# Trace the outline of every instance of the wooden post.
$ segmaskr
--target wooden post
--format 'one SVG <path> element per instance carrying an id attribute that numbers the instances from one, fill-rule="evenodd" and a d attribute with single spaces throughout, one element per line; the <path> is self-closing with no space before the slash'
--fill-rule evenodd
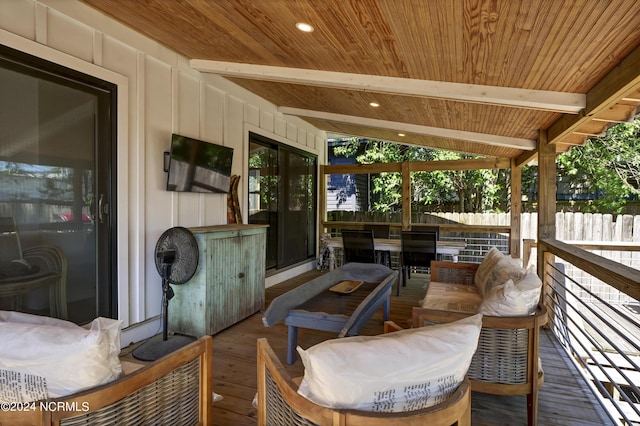
<path id="1" fill-rule="evenodd" d="M 556 235 L 555 217 L 556 209 L 556 154 L 555 145 L 549 143 L 546 130 L 540 130 L 538 162 L 538 241 L 544 238 L 555 239 Z M 539 243 L 537 255 L 537 272 L 543 283 L 545 283 L 546 273 L 553 274 L 553 272 L 547 263 L 554 263 L 554 256 L 546 252 L 545 245 Z M 543 290 L 543 294 L 548 293 Z"/>
<path id="2" fill-rule="evenodd" d="M 510 171 L 511 171 L 510 204 L 511 208 L 510 225 L 511 228 L 509 250 L 512 257 L 516 258 L 520 258 L 521 228 L 522 194 L 522 168 L 516 164 L 516 161 L 512 159 Z"/>
<path id="3" fill-rule="evenodd" d="M 403 162 L 401 167 L 402 171 L 402 230 L 411 230 L 411 187 L 410 162 Z"/>
<path id="4" fill-rule="evenodd" d="M 319 171 L 319 196 L 318 201 L 319 207 L 318 236 L 317 243 L 320 244 L 320 239 L 322 235 L 325 231 L 324 223 L 327 219 L 327 206 L 326 202 L 327 194 L 327 176 L 325 173 L 325 166 L 320 164 Z"/>

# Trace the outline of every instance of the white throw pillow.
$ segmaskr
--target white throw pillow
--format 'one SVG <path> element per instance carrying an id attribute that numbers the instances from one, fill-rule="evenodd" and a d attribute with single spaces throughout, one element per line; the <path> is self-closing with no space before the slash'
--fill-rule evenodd
<path id="1" fill-rule="evenodd" d="M 68 321 L 47 317 L 14 312 L 0 311 L 0 341 L 4 342 L 0 350 L 0 388 L 1 402 L 25 402 L 68 395 L 84 389 L 107 383 L 119 377 L 123 370 L 118 357 L 120 350 L 120 330 L 122 321 L 98 317 L 85 328 Z"/>
<path id="2" fill-rule="evenodd" d="M 377 412 L 391 412 L 412 411 L 432 406 L 442 402 L 458 387 L 467 372 L 477 345 L 482 323 L 482 315 L 475 315 L 456 322 L 416 328 L 375 336 L 359 336 L 328 340 L 305 350 L 297 347 L 306 371 L 297 393 L 321 406 L 338 409 L 352 409 Z"/>
<path id="3" fill-rule="evenodd" d="M 524 316 L 532 314 L 535 310 L 539 302 L 542 285 L 541 281 L 537 275 L 533 273 L 528 273 L 519 281 L 515 283 L 510 279 L 505 283 L 494 288 L 486 294 L 479 308 L 479 313 L 489 316 Z"/>
<path id="4" fill-rule="evenodd" d="M 489 275 L 484 288 L 484 293 L 485 295 L 491 291 L 495 287 L 504 284 L 510 279 L 516 282 L 523 278 L 526 272 L 521 265 L 521 260 L 504 255 L 497 263 Z"/>
<path id="5" fill-rule="evenodd" d="M 497 264 L 505 255 L 495 247 L 492 247 L 487 253 L 482 261 L 478 267 L 474 279 L 474 283 L 478 288 L 481 295 L 485 295 L 485 288 L 490 275 Z"/>

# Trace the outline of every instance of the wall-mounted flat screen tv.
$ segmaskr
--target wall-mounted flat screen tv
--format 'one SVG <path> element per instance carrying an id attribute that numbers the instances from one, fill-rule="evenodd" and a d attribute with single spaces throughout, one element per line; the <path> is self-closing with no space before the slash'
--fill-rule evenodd
<path id="1" fill-rule="evenodd" d="M 171 150 L 169 156 L 167 191 L 215 193 L 225 193 L 229 192 L 233 153 L 233 148 L 223 146 L 175 134 L 172 134 Z"/>

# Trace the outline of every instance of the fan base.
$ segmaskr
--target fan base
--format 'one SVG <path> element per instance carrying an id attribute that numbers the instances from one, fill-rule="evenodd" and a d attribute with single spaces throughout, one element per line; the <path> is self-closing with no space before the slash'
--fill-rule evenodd
<path id="1" fill-rule="evenodd" d="M 163 340 L 163 335 L 157 335 L 141 345 L 132 352 L 133 357 L 139 360 L 146 361 L 154 361 L 196 340 L 195 338 L 189 336 L 177 335 L 168 336 L 167 340 Z"/>

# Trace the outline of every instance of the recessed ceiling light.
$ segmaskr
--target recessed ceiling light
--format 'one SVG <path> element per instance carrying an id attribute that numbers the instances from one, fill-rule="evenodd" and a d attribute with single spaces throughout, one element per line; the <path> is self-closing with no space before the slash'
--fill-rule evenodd
<path id="1" fill-rule="evenodd" d="M 370 102 L 369 104 L 370 106 L 375 108 L 380 106 L 380 104 L 376 102 Z"/>
<path id="2" fill-rule="evenodd" d="M 298 22 L 300 23 L 296 23 L 296 28 L 304 32 L 313 32 L 314 30 L 314 28 L 309 24 L 302 22 Z"/>
<path id="3" fill-rule="evenodd" d="M 398 133 L 398 136 L 402 137 L 406 136 L 405 133 Z"/>

